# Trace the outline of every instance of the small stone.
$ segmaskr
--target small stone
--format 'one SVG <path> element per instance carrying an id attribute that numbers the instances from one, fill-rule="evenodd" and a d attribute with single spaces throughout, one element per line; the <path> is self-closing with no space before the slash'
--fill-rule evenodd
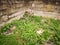
<path id="1" fill-rule="evenodd" d="M 9 30 L 13 30 L 17 27 L 13 26 L 9 28 L 11 29 Z"/>
<path id="2" fill-rule="evenodd" d="M 41 29 L 37 31 L 37 34 L 41 34 L 45 31 L 42 29 Z"/>
<path id="3" fill-rule="evenodd" d="M 34 14 L 33 10 L 29 9 L 25 11 L 30 15 L 33 15 Z"/>
<path id="4" fill-rule="evenodd" d="M 2 34 L 6 35 L 10 35 L 14 33 L 12 32 L 7 32 L 9 31 L 2 33 Z"/>
<path id="5" fill-rule="evenodd" d="M 32 7 L 35 7 L 35 4 L 33 2 Z"/>
<path id="6" fill-rule="evenodd" d="M 6 22 L 8 20 L 8 16 L 6 15 L 4 16 L 2 16 L 1 20 L 2 18 L 2 21 Z"/>

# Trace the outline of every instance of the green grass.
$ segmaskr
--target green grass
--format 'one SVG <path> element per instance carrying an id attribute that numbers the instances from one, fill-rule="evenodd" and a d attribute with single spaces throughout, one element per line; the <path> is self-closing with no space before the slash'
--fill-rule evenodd
<path id="1" fill-rule="evenodd" d="M 52 41 L 55 45 L 60 45 L 60 20 L 51 19 L 51 18 L 43 18 L 43 17 L 38 17 L 38 16 L 30 16 L 28 14 L 24 14 L 23 18 L 20 19 L 20 20 L 15 20 L 10 23 L 6 24 L 0 29 L 0 45 L 44 45 L 44 43 L 49 39 L 50 41 Z M 4 33 L 4 32 L 8 31 L 9 28 L 10 28 L 10 26 L 15 26 L 16 28 L 13 30 L 13 34 L 10 34 L 10 35 L 4 35 L 4 34 L 1 34 L 1 33 Z M 38 30 L 43 29 L 45 31 L 41 35 L 36 33 Z M 43 19 L 44 21 L 42 21 Z M 18 32 L 17 34 L 16 32 Z M 49 38 L 50 38 L 50 39 Z"/>

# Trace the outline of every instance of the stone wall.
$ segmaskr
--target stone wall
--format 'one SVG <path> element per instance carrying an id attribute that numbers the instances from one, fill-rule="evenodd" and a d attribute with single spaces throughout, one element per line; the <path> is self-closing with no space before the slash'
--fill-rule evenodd
<path id="1" fill-rule="evenodd" d="M 1 0 L 1 2 L 0 2 L 0 26 L 3 25 L 5 22 L 8 22 L 9 20 L 11 20 L 11 19 L 15 19 L 16 17 L 19 17 L 20 18 L 19 16 L 24 14 L 23 13 L 24 11 L 27 10 L 28 8 L 32 10 L 35 10 L 36 11 L 37 10 L 37 11 L 44 11 L 44 12 L 57 12 L 57 13 L 60 13 L 60 6 L 58 2 L 55 2 L 53 5 L 51 2 L 48 2 L 48 3 L 43 1 L 32 1 L 32 0 L 31 1 L 25 2 L 23 0 L 21 1 L 21 0 L 10 0 L 9 2 L 8 0 Z M 21 11 L 23 11 L 22 13 Z M 18 14 L 17 14 L 18 11 Z M 19 15 L 19 16 L 18 15 Z"/>

